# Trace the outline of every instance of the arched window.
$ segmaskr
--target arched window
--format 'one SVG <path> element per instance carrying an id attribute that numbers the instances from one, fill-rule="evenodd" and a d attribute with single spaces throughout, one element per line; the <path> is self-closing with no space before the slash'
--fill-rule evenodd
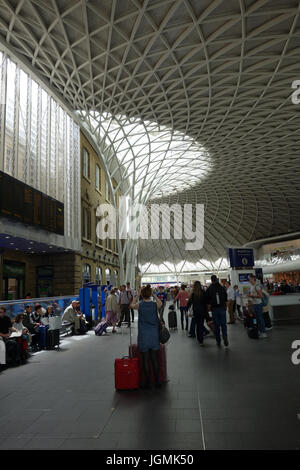
<path id="1" fill-rule="evenodd" d="M 100 285 L 102 282 L 102 271 L 101 267 L 96 267 L 96 283 Z"/>
<path id="2" fill-rule="evenodd" d="M 109 283 L 111 282 L 111 270 L 108 268 L 105 269 L 106 282 Z"/>
<path id="3" fill-rule="evenodd" d="M 85 263 L 82 268 L 82 277 L 84 282 L 90 282 L 91 280 L 91 266 L 89 264 Z"/>

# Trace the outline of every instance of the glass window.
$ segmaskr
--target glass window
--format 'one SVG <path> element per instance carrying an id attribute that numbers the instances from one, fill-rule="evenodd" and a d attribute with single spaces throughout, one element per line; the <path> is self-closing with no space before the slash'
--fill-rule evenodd
<path id="1" fill-rule="evenodd" d="M 101 190 L 101 176 L 100 169 L 99 165 L 96 164 L 96 189 Z"/>
<path id="2" fill-rule="evenodd" d="M 88 282 L 92 281 L 91 280 L 91 266 L 88 264 L 83 264 L 82 271 L 83 281 Z"/>
<path id="3" fill-rule="evenodd" d="M 40 191 L 64 203 L 65 236 L 74 240 L 79 244 L 80 210 L 80 186 L 78 182 L 80 175 L 80 131 L 79 127 L 55 99 L 50 97 L 47 91 L 36 82 L 31 74 L 23 71 L 21 66 L 12 61 L 7 54 L 0 53 L 0 103 L 5 103 L 6 107 L 0 105 L 0 124 L 5 121 L 5 129 L 2 129 L 0 134 L 4 137 L 4 171 L 9 174 Z M 5 111 L 5 120 L 1 117 Z"/>
<path id="4" fill-rule="evenodd" d="M 100 284 L 101 284 L 102 280 L 102 271 L 101 267 L 96 267 L 96 282 Z"/>
<path id="5" fill-rule="evenodd" d="M 83 208 L 82 215 L 82 237 L 89 240 L 91 239 L 91 213 L 89 209 L 85 208 Z"/>
<path id="6" fill-rule="evenodd" d="M 111 193 L 109 185 L 107 181 L 106 180 L 105 191 L 105 197 L 107 201 L 111 202 Z"/>
<path id="7" fill-rule="evenodd" d="M 83 176 L 89 179 L 90 175 L 89 168 L 89 154 L 86 148 L 83 148 Z"/>

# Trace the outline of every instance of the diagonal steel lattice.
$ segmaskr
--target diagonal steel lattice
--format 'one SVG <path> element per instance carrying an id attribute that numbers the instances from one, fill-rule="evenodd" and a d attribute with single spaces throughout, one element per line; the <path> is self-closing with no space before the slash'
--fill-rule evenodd
<path id="1" fill-rule="evenodd" d="M 203 269 L 215 269 L 222 265 L 226 247 L 231 245 L 240 246 L 250 241 L 300 229 L 299 176 L 300 108 L 291 103 L 292 82 L 300 76 L 299 58 L 300 44 L 299 1 L 292 0 L 92 0 L 0 0 L 0 41 L 30 64 L 80 117 L 93 136 L 106 160 L 110 176 L 118 176 L 121 186 L 126 179 L 128 195 L 141 202 L 200 203 L 205 204 L 205 242 L 202 250 L 186 252 L 182 240 L 149 240 L 139 242 L 139 262 L 151 272 L 151 265 L 175 266 L 179 269 L 194 265 Z"/>

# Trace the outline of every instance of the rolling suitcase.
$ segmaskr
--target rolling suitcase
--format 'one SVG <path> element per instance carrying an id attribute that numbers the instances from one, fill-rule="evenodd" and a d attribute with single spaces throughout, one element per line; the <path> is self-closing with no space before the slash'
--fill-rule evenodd
<path id="1" fill-rule="evenodd" d="M 165 345 L 160 345 L 160 349 L 158 352 L 159 374 L 159 381 L 164 384 L 167 380 L 167 370 L 166 353 L 166 349 Z M 143 364 L 143 360 L 137 344 L 132 344 L 134 345 L 130 345 L 129 352 L 130 357 L 137 357 L 139 360 L 140 384 L 142 386 L 145 382 L 145 378 Z M 155 381 L 152 365 L 152 363 L 150 360 L 150 372 L 151 382 L 154 383 Z"/>
<path id="2" fill-rule="evenodd" d="M 57 345 L 59 349 L 60 337 L 60 331 L 59 329 L 53 330 L 48 329 L 46 336 L 46 349 L 49 350 L 53 350 Z"/>
<path id="3" fill-rule="evenodd" d="M 131 331 L 131 325 L 130 327 L 130 336 L 129 357 L 124 357 L 121 359 L 119 358 L 115 359 L 115 386 L 116 390 L 133 390 L 139 388 L 140 380 L 140 368 L 139 363 L 140 361 L 138 357 L 133 357 L 132 354 Z"/>
<path id="4" fill-rule="evenodd" d="M 120 359 L 122 358 L 115 359 L 115 386 L 116 390 L 131 390 L 139 388 L 139 358 L 127 358 L 129 357 Z"/>
<path id="5" fill-rule="evenodd" d="M 47 325 L 41 325 L 38 327 L 39 335 L 39 344 L 40 348 L 45 349 L 46 349 L 47 343 L 47 333 L 49 326 Z"/>
<path id="6" fill-rule="evenodd" d="M 170 310 L 168 314 L 168 325 L 170 329 L 173 328 L 177 328 L 177 315 L 175 309 L 174 311 Z"/>
<path id="7" fill-rule="evenodd" d="M 100 336 L 104 333 L 106 333 L 107 327 L 109 326 L 108 322 L 104 321 L 103 321 L 96 326 L 94 330 L 95 334 L 95 335 Z"/>

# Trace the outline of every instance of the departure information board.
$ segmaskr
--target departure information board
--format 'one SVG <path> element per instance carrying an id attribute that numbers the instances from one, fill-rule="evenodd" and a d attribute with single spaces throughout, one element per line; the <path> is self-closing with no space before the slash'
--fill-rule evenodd
<path id="1" fill-rule="evenodd" d="M 51 232 L 64 235 L 64 204 L 44 194 L 39 191 L 0 171 L 0 216 L 8 217 L 26 224 L 36 226 Z"/>

